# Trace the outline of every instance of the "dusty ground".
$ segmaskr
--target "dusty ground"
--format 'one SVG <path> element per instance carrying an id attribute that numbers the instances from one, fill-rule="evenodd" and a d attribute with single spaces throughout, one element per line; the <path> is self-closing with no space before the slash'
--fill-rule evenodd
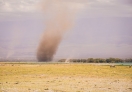
<path id="1" fill-rule="evenodd" d="M 85 64 L 36 64 L 38 63 L 33 64 L 27 63 L 29 64 L 5 63 L 0 63 L 0 92 L 132 92 L 132 68 L 128 68 L 128 66 L 116 66 L 116 68 L 111 68 L 108 66 L 95 65 Z"/>

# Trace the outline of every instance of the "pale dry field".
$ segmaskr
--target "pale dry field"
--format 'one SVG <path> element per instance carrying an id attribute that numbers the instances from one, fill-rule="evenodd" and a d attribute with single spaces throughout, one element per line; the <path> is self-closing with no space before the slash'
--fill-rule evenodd
<path id="1" fill-rule="evenodd" d="M 53 64 L 33 63 L 7 63 L 1 62 L 0 65 L 0 92 L 132 92 L 132 68 L 128 68 L 128 66 L 117 66 L 114 68 L 110 68 L 109 66 L 105 65 L 99 65 L 93 64 L 95 65 L 89 64 Z"/>

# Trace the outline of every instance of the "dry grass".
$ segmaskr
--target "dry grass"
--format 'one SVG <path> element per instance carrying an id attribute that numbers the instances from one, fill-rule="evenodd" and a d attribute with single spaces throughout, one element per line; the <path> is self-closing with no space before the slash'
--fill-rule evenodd
<path id="1" fill-rule="evenodd" d="M 132 68 L 128 68 L 128 66 L 116 66 L 116 68 L 111 68 L 108 66 L 97 65 L 85 64 L 42 64 L 36 63 L 32 64 L 28 63 L 29 64 L 6 63 L 0 63 L 0 92 L 131 92 L 132 90 Z"/>

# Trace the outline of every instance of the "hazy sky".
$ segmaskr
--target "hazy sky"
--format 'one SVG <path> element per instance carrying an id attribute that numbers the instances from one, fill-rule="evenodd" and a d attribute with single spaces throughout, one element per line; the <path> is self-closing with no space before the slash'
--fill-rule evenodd
<path id="1" fill-rule="evenodd" d="M 58 50 L 55 56 L 54 57 L 55 59 L 62 58 L 87 58 L 91 57 L 96 58 L 107 58 L 111 57 L 124 58 L 132 58 L 132 0 L 62 0 L 64 4 L 68 5 L 69 9 L 70 9 L 74 12 L 76 12 L 75 16 L 74 25 L 69 31 L 68 30 L 63 38 L 63 39 L 58 48 Z M 42 6 L 44 2 L 44 0 L 0 0 L 0 58 L 36 58 L 36 53 L 37 47 L 39 43 L 40 38 L 45 28 L 45 19 L 46 19 L 45 15 L 42 11 Z M 55 5 L 55 0 L 50 0 L 53 1 Z"/>

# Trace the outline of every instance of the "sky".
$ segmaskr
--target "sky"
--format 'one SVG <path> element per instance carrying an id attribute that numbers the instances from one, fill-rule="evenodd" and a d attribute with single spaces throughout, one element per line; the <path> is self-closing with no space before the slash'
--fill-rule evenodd
<path id="1" fill-rule="evenodd" d="M 61 42 L 55 55 L 54 54 L 54 59 L 69 58 L 108 58 L 112 57 L 117 58 L 131 58 L 132 56 L 132 25 L 131 27 L 132 21 L 132 0 L 62 0 L 63 3 L 68 6 L 69 9 L 73 12 L 75 12 L 74 17 L 73 25 L 65 34 L 62 41 Z M 29 59 L 36 59 L 36 53 L 39 42 L 42 35 L 46 26 L 45 24 L 46 20 L 46 18 L 45 14 L 42 9 L 43 5 L 46 5 L 44 0 L 0 0 L 0 58 L 4 58 L 8 59 L 12 58 L 23 59 L 31 58 Z M 54 3 L 53 4 L 53 5 L 57 5 L 55 1 L 56 0 L 49 0 Z"/>

